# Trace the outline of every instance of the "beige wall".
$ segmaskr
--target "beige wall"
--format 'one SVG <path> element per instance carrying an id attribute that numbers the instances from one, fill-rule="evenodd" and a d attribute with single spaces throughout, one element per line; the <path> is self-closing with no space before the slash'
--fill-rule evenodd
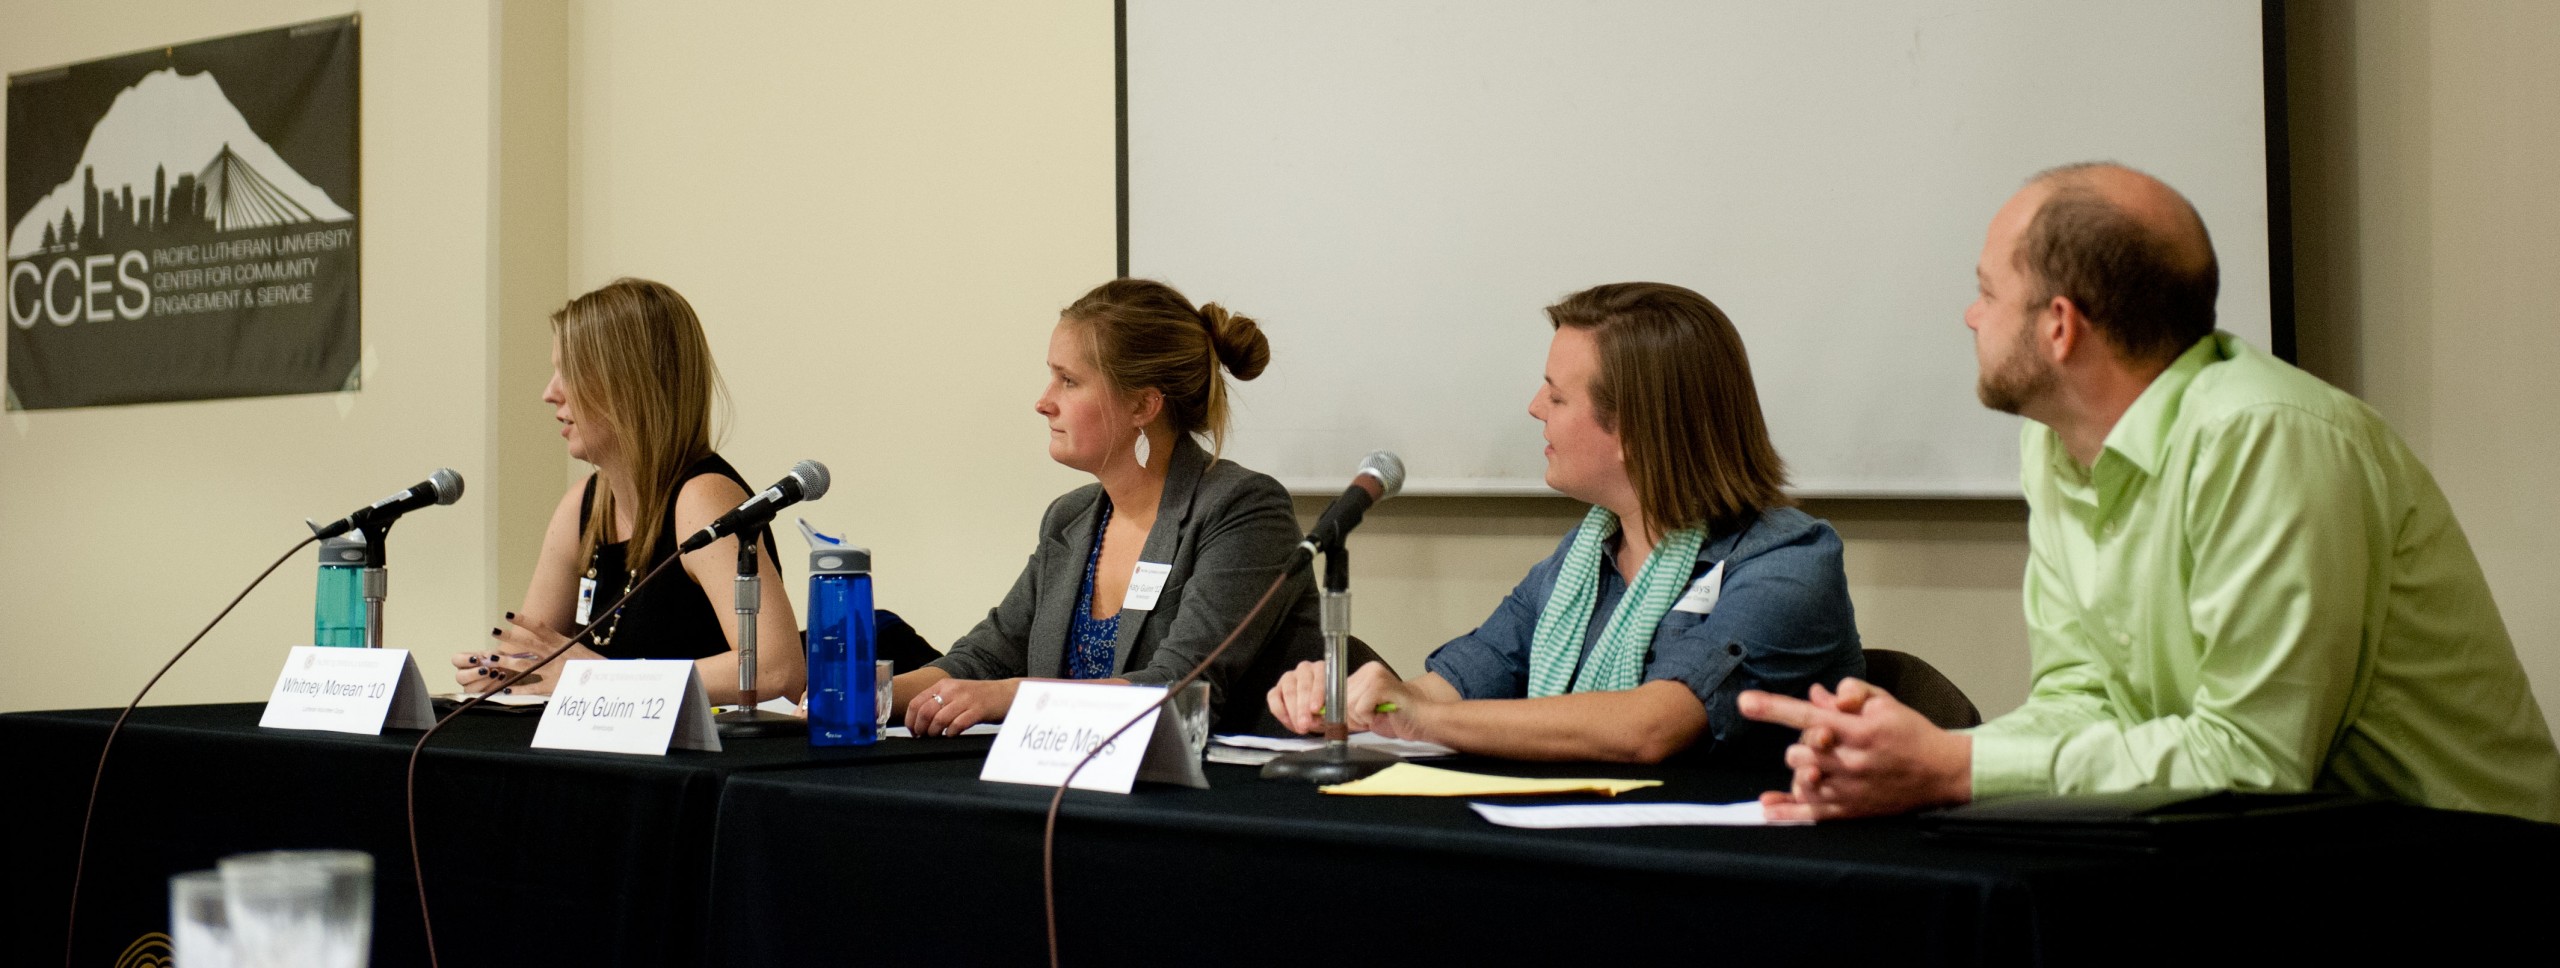
<path id="1" fill-rule="evenodd" d="M 1045 428 L 1031 410 L 1056 309 L 1114 271 L 1112 39 L 1109 3 L 783 3 L 752 16 L 692 3 L 581 4 L 572 40 L 571 277 L 582 288 L 626 274 L 654 277 L 684 291 L 703 317 L 734 406 L 723 452 L 758 487 L 804 457 L 827 462 L 835 479 L 830 496 L 800 513 L 873 548 L 880 600 L 947 644 L 1004 594 L 1026 554 L 1041 507 L 1078 478 L 1045 458 Z M 789 573 L 805 577 L 806 545 L 786 520 L 776 532 Z"/>
<path id="2" fill-rule="evenodd" d="M 2295 3 L 2290 6 L 2299 277 L 2305 365 L 2374 404 L 2431 466 L 2479 556 L 2547 718 L 2560 709 L 2560 521 L 2553 482 L 2560 479 L 2560 254 L 2560 188 L 2550 160 L 2560 153 L 2560 61 L 2550 57 L 2547 40 L 2560 36 L 2560 5 L 2518 0 L 2498 3 Z"/>
<path id="3" fill-rule="evenodd" d="M 446 462 L 472 476 L 473 498 L 403 527 L 394 587 L 394 630 L 427 651 L 467 639 L 519 596 L 539 514 L 582 469 L 564 462 L 537 394 L 546 375 L 544 313 L 564 296 L 624 273 L 662 278 L 701 308 L 736 405 L 724 452 L 759 484 L 804 456 L 830 463 L 838 490 L 807 513 L 878 551 L 882 600 L 942 643 L 964 631 L 1011 581 L 1041 506 L 1080 479 L 1046 461 L 1031 403 L 1055 309 L 1112 272 L 1111 42 L 1108 1 L 774 3 L 750 11 L 671 2 L 365 4 L 368 389 L 356 395 L 20 415 L 0 437 L 0 622 L 0 709 L 116 701 L 309 515 L 341 510 Z M 2531 160 L 2550 156 L 2560 123 L 2533 106 L 2560 100 L 2560 69 L 2528 51 L 2525 38 L 2554 35 L 2554 8 L 2524 4 L 2296 4 L 2295 110 L 2304 354 L 2312 368 L 2372 398 L 2431 459 L 2479 547 L 2548 709 L 2560 706 L 2560 613 L 2529 592 L 2560 578 L 2536 483 L 2552 476 L 2555 342 L 2547 268 L 2560 261 L 2559 206 Z M 2024 557 L 2023 510 L 2015 502 L 1840 501 L 1813 506 L 1846 536 L 1853 590 L 1867 642 L 1928 657 L 1995 713 L 2024 696 L 2026 666 L 2016 586 Z M 1575 518 L 1563 500 L 1410 499 L 1384 505 L 1361 531 L 1356 629 L 1408 670 L 1438 641 L 1472 626 Z M 328 8 L 154 3 L 1 3 L 0 67 L 12 71 L 328 13 Z M 240 612 L 160 694 L 166 699 L 254 699 L 308 616 L 308 566 L 295 564 Z M 111 546 L 171 534 L 187 565 L 147 612 L 123 608 Z M 184 471 L 190 490 L 120 486 L 92 513 L 55 511 L 135 453 Z M 78 539 L 35 556 L 35 523 Z"/>
<path id="4" fill-rule="evenodd" d="M 352 393 L 9 414 L 0 439 L 0 708 L 118 705 L 264 565 L 305 534 L 303 517 L 335 517 L 450 464 L 469 480 L 469 499 L 404 524 L 394 533 L 390 641 L 409 648 L 468 640 L 495 603 L 490 558 L 509 503 L 491 466 L 499 435 L 492 408 L 492 41 L 491 5 L 427 0 L 357 3 L 363 18 L 363 391 Z M 0 20 L 0 69 L 11 73 L 189 40 L 346 14 L 348 3 L 271 0 L 195 3 L 88 0 L 75 3 L 10 2 Z M 309 557 L 285 565 L 156 690 L 160 703 L 262 698 L 290 643 L 309 641 L 313 575 Z"/>

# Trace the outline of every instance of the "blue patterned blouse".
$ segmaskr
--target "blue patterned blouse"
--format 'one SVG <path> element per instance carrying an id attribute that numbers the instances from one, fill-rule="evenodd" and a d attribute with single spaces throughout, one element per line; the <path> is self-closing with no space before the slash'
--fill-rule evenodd
<path id="1" fill-rule="evenodd" d="M 1107 620 L 1091 618 L 1098 561 L 1112 513 L 1112 505 L 1106 496 L 1102 501 L 1081 587 L 1070 624 L 1065 673 L 1066 678 L 1080 680 L 1111 678 L 1120 616 L 1116 614 Z"/>

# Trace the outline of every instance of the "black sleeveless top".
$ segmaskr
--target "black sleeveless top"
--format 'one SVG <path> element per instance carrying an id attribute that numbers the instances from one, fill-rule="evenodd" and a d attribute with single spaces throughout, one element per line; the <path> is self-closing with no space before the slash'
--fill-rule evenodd
<path id="1" fill-rule="evenodd" d="M 728 630 L 737 620 L 730 583 L 721 583 L 721 602 L 715 605 L 702 587 L 683 574 L 664 574 L 632 596 L 632 602 L 622 610 L 618 623 L 606 622 L 613 632 L 610 643 L 596 650 L 608 658 L 699 659 L 729 651 Z M 596 571 L 595 615 L 601 615 L 621 598 L 624 585 L 630 578 L 627 542 L 601 544 L 591 563 Z M 696 476 L 715 473 L 736 483 L 750 494 L 755 492 L 727 461 L 714 453 L 687 467 L 676 484 L 677 491 Z M 673 500 L 661 520 L 650 566 L 674 555 L 681 538 L 677 533 Z M 578 521 L 582 532 L 593 511 L 596 478 L 590 474 L 581 501 Z M 780 582 L 777 553 L 758 573 L 763 582 Z M 774 548 L 770 528 L 759 528 L 756 537 L 769 554 Z M 670 572 L 682 572 L 682 563 L 668 566 Z"/>

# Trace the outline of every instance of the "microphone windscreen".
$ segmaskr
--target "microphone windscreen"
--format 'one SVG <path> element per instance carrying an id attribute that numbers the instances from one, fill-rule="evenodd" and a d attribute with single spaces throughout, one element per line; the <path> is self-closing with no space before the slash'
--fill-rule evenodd
<path id="1" fill-rule="evenodd" d="M 1375 477 L 1382 484 L 1378 500 L 1385 500 L 1398 494 L 1405 480 L 1406 470 L 1400 458 L 1392 452 L 1376 451 L 1364 457 L 1358 473 Z"/>
<path id="2" fill-rule="evenodd" d="M 431 474 L 429 482 L 435 493 L 435 504 L 440 505 L 452 505 L 462 497 L 464 490 L 464 482 L 461 476 L 450 468 L 440 468 Z"/>
<path id="3" fill-rule="evenodd" d="M 798 481 L 801 489 L 801 501 L 813 501 L 823 497 L 831 485 L 831 476 L 824 464 L 814 460 L 802 460 L 793 466 L 789 476 Z"/>

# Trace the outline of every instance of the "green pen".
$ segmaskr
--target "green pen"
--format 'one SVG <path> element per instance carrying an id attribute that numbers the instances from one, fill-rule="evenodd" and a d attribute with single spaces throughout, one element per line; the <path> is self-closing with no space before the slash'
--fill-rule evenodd
<path id="1" fill-rule="evenodd" d="M 1379 703 L 1374 711 L 1378 713 L 1395 713 L 1401 710 L 1397 703 L 1391 701 Z M 1326 707 L 1321 707 L 1314 713 L 1320 717 L 1326 714 Z"/>

